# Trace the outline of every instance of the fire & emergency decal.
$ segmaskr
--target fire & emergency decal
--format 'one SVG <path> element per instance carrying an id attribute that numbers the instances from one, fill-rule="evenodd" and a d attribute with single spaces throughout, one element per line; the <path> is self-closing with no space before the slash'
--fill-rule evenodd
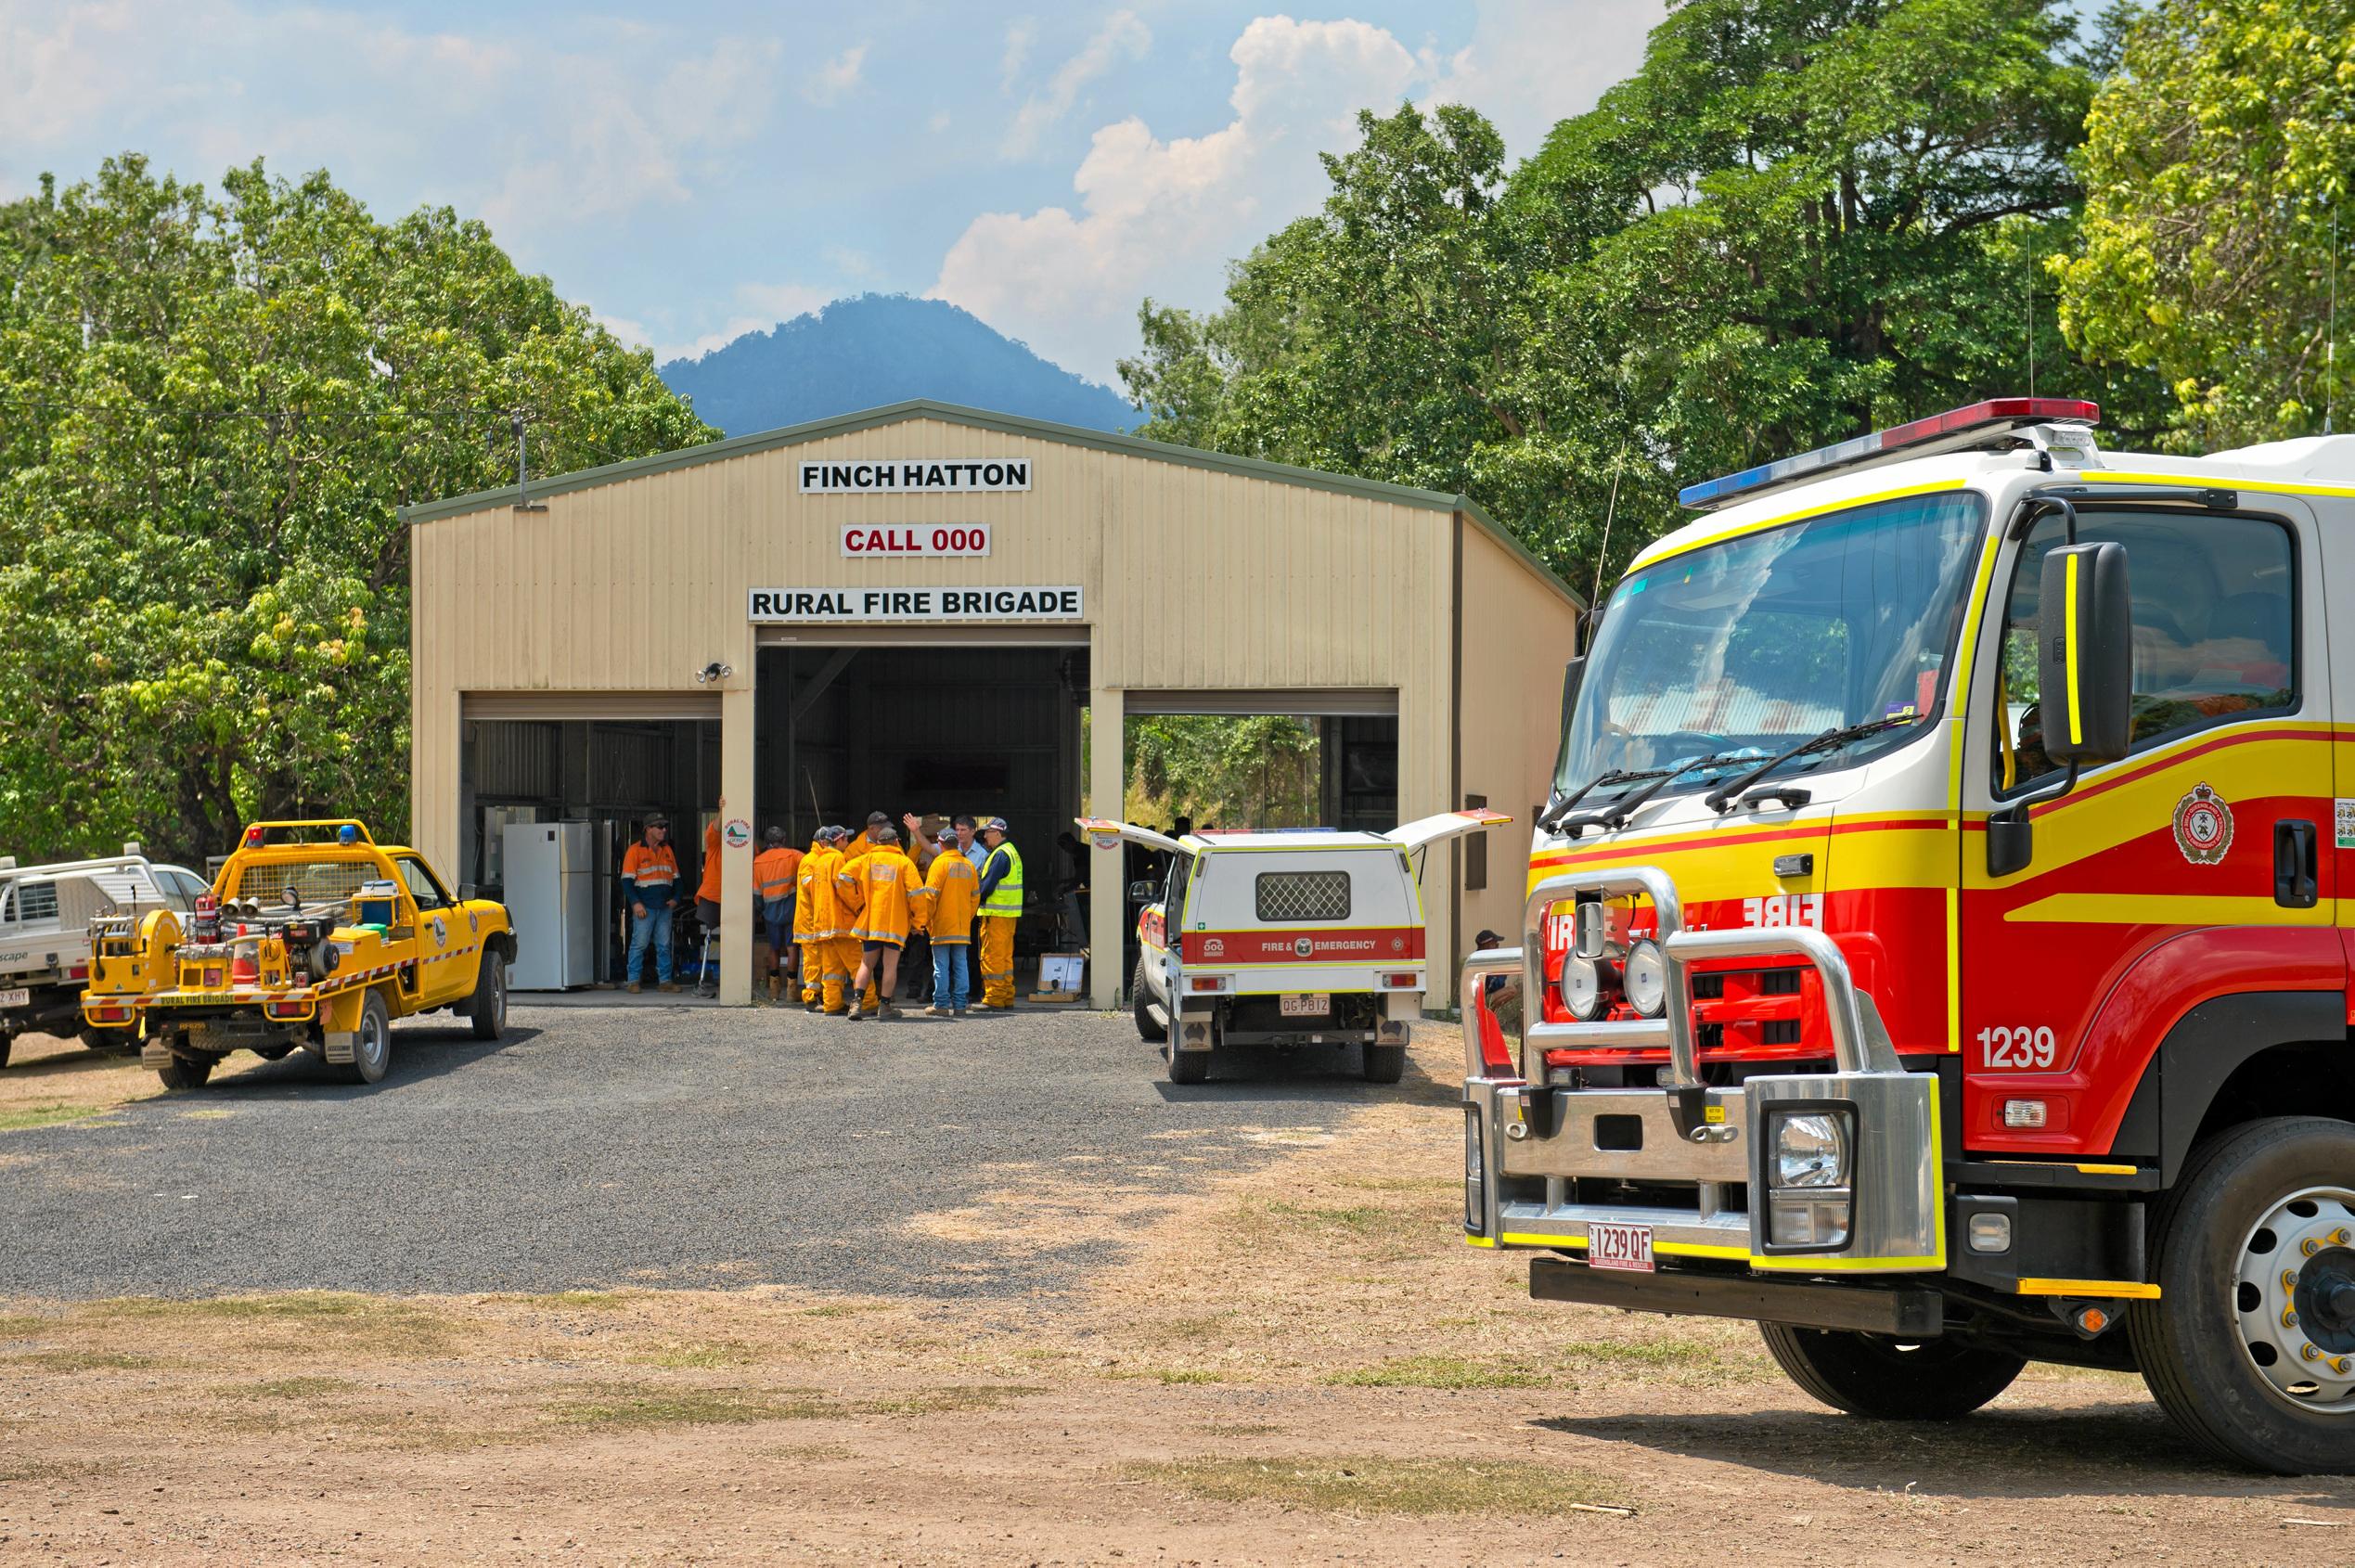
<path id="1" fill-rule="evenodd" d="M 2172 817 L 2173 836 L 2186 860 L 2193 865 L 2214 865 L 2222 861 L 2233 842 L 2234 823 L 2228 804 L 2207 782 L 2201 782 L 2179 802 Z"/>

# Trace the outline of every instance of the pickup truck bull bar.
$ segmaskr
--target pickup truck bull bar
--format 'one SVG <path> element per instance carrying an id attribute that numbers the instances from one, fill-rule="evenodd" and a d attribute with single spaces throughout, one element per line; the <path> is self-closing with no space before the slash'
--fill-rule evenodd
<path id="1" fill-rule="evenodd" d="M 1636 866 L 1565 872 L 1537 883 L 1525 905 L 1522 947 L 1470 954 L 1460 994 L 1476 1005 L 1488 977 L 1519 970 L 1525 1007 L 1517 1076 L 1489 1075 L 1473 1022 L 1466 1022 L 1466 1230 L 1473 1242 L 1584 1250 L 1593 1223 L 1647 1226 L 1660 1254 L 1743 1261 L 1756 1268 L 1888 1272 L 1941 1268 L 1945 1263 L 1936 1076 L 1905 1072 L 1871 996 L 1859 991 L 1837 943 L 1808 926 L 1687 932 L 1674 881 L 1657 868 Z M 1692 1024 L 1691 963 L 1710 958 L 1791 956 L 1806 959 L 1820 982 L 1834 1072 L 1761 1075 L 1714 1086 L 1701 1073 Z M 1555 904 L 1633 894 L 1651 902 L 1664 959 L 1667 1003 L 1658 1018 L 1547 1022 L 1542 923 Z M 1844 1181 L 1837 1190 L 1778 1186 L 1769 1132 L 1794 1115 L 1829 1117 L 1847 1141 Z M 1657 1048 L 1665 1045 L 1670 1060 L 1658 1087 L 1576 1088 L 1549 1083 L 1544 1053 L 1552 1048 Z M 1626 1182 L 1692 1194 L 1691 1203 L 1581 1200 L 1578 1186 Z M 1813 1204 L 1846 1205 L 1846 1225 L 1810 1217 L 1804 1229 L 1769 1217 L 1781 1206 L 1796 1214 Z"/>

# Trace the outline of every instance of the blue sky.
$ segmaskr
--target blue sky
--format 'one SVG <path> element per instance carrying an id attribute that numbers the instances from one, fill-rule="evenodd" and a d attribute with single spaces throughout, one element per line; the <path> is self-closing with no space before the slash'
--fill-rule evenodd
<path id="1" fill-rule="evenodd" d="M 45 170 L 79 179 L 114 150 L 142 149 L 174 174 L 206 181 L 258 155 L 289 175 L 323 166 L 383 216 L 434 203 L 485 219 L 517 260 L 663 357 L 704 350 L 842 294 L 871 289 L 946 297 L 1080 373 L 1109 381 L 1144 295 L 1199 307 L 1216 302 L 1225 261 L 1321 198 L 1317 151 L 1349 146 L 1355 109 L 1458 98 L 1491 114 L 1516 157 L 1638 63 L 1658 0 L 1377 0 L 1292 14 L 1243 4 L 930 6 L 897 0 L 825 6 L 682 5 L 596 10 L 567 5 L 282 6 L 264 0 L 0 0 L 0 199 L 25 192 Z"/>

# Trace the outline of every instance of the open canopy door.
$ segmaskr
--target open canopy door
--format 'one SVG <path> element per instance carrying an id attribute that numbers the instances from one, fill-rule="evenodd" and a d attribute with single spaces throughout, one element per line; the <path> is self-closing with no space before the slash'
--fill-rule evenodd
<path id="1" fill-rule="evenodd" d="M 1488 809 L 1469 809 L 1439 814 L 1402 825 L 1381 836 L 1393 842 L 1410 852 L 1445 840 L 1486 828 L 1511 824 L 1513 818 L 1509 815 Z"/>
<path id="2" fill-rule="evenodd" d="M 1190 854 L 1178 841 L 1151 829 L 1127 823 L 1104 819 L 1075 818 L 1076 825 L 1087 835 L 1093 847 L 1107 850 L 1114 847 L 1113 840 L 1121 840 L 1148 846 L 1159 851 L 1183 855 Z"/>

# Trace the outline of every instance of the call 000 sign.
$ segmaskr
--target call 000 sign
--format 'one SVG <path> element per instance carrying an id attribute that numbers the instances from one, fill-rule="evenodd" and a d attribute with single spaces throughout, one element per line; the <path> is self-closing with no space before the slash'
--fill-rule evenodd
<path id="1" fill-rule="evenodd" d="M 1041 586 L 886 588 L 776 588 L 750 590 L 749 620 L 758 623 L 846 623 L 884 621 L 959 622 L 969 621 L 1070 621 L 1083 618 L 1083 590 L 1073 586 Z"/>
<path id="2" fill-rule="evenodd" d="M 951 523 L 947 524 L 884 525 L 843 524 L 841 531 L 841 554 L 847 559 L 883 557 L 982 557 L 991 554 L 990 528 L 984 523 Z"/>

